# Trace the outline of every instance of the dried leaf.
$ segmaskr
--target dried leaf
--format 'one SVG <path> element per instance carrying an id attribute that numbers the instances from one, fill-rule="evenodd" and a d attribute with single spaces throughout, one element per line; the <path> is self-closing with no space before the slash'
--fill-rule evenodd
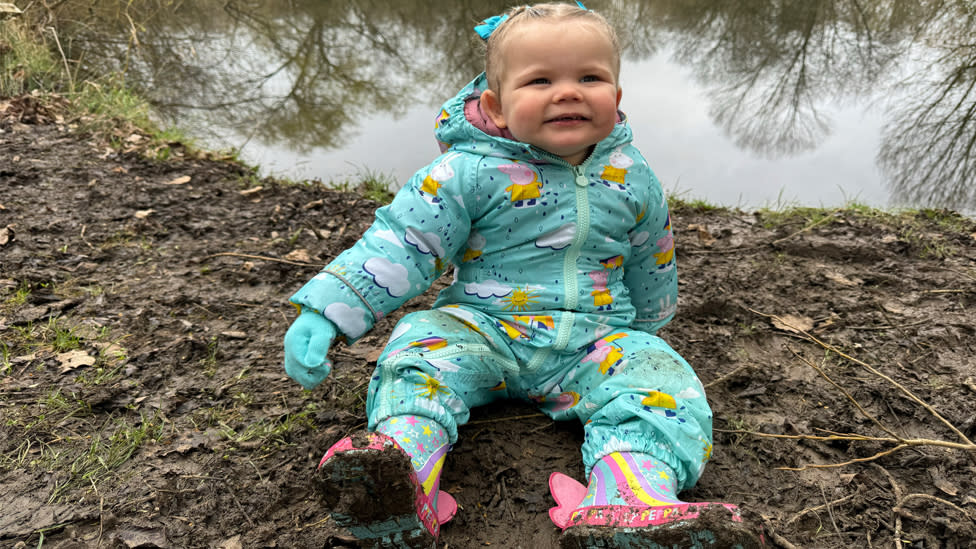
<path id="1" fill-rule="evenodd" d="M 888 312 L 895 314 L 902 315 L 906 314 L 907 310 L 905 307 L 898 303 L 894 302 L 886 302 L 882 304 L 882 308 Z"/>
<path id="2" fill-rule="evenodd" d="M 776 328 L 793 333 L 799 333 L 812 330 L 814 326 L 814 322 L 812 318 L 787 314 L 772 318 L 772 323 Z"/>
<path id="3" fill-rule="evenodd" d="M 308 251 L 304 249 L 296 249 L 291 252 L 285 255 L 284 258 L 290 261 L 310 263 L 311 259 Z"/>
<path id="4" fill-rule="evenodd" d="M 8 17 L 12 17 L 22 15 L 23 12 L 17 6 L 12 3 L 3 2 L 5 3 L 0 3 L 0 20 Z"/>
<path id="5" fill-rule="evenodd" d="M 14 232 L 11 225 L 8 225 L 0 230 L 0 246 L 5 245 L 14 239 Z"/>
<path id="6" fill-rule="evenodd" d="M 195 431 L 178 435 L 169 447 L 159 454 L 164 457 L 173 453 L 184 454 L 192 450 L 202 448 L 210 448 L 215 442 L 219 441 L 219 436 L 214 432 L 209 430 L 204 432 Z"/>
<path id="7" fill-rule="evenodd" d="M 167 185 L 180 185 L 185 184 L 191 181 L 191 176 L 182 176 L 165 183 Z"/>
<path id="8" fill-rule="evenodd" d="M 242 195 L 242 196 L 246 196 L 257 193 L 263 190 L 263 186 L 258 186 L 252 188 L 243 190 L 238 193 Z"/>
<path id="9" fill-rule="evenodd" d="M 144 219 L 148 217 L 150 215 L 156 211 L 152 209 L 147 209 L 149 210 L 140 210 L 135 213 L 135 217 L 138 219 Z"/>
<path id="10" fill-rule="evenodd" d="M 165 529 L 161 527 L 149 528 L 145 528 L 134 526 L 126 526 L 121 529 L 116 536 L 129 548 L 146 547 L 168 547 Z"/>
<path id="11" fill-rule="evenodd" d="M 687 228 L 691 230 L 697 231 L 697 235 L 700 242 L 705 246 L 711 246 L 716 240 L 707 229 L 704 225 L 698 224 L 690 224 Z"/>
<path id="12" fill-rule="evenodd" d="M 93 345 L 99 349 L 102 354 L 117 358 L 123 358 L 126 354 L 126 349 L 118 344 L 107 342 L 94 342 Z"/>
<path id="13" fill-rule="evenodd" d="M 56 358 L 61 365 L 61 372 L 62 374 L 84 366 L 91 366 L 95 364 L 96 359 L 83 350 L 76 350 L 56 355 Z"/>
<path id="14" fill-rule="evenodd" d="M 937 467 L 932 466 L 928 470 L 933 482 L 933 485 L 946 494 L 952 496 L 958 495 L 959 489 L 953 484 L 947 480 L 944 474 L 944 471 Z"/>
<path id="15" fill-rule="evenodd" d="M 940 490 L 948 495 L 953 496 L 958 495 L 959 491 L 957 487 L 951 483 L 944 479 L 939 478 L 934 480 L 934 485 Z"/>
<path id="16" fill-rule="evenodd" d="M 241 536 L 242 535 L 238 534 L 234 536 L 225 540 L 219 545 L 218 544 L 218 549 L 242 549 L 243 545 L 241 541 Z"/>
<path id="17" fill-rule="evenodd" d="M 836 272 L 828 271 L 823 274 L 827 279 L 841 285 L 850 287 L 857 286 L 863 282 L 861 279 L 855 279 L 853 280 L 848 278 L 842 274 Z"/>

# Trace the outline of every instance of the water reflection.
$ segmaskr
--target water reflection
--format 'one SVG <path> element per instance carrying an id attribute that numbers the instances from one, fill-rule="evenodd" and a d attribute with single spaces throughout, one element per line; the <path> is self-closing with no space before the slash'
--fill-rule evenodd
<path id="1" fill-rule="evenodd" d="M 830 136 L 835 123 L 827 114 L 831 105 L 856 103 L 884 112 L 885 126 L 877 161 L 897 203 L 976 211 L 976 44 L 976 14 L 967 0 L 742 0 L 717 2 L 713 0 L 593 0 L 587 3 L 618 23 L 630 59 L 646 59 L 664 48 L 689 69 L 706 92 L 711 118 L 738 147 L 773 158 L 814 150 Z M 170 117 L 204 126 L 208 123 L 297 150 L 341 147 L 363 118 L 383 113 L 396 117 L 417 103 L 437 104 L 481 69 L 470 26 L 484 16 L 502 11 L 510 2 L 490 0 L 406 0 L 397 2 L 296 0 L 290 2 L 202 0 L 191 2 L 159 0 L 131 3 L 66 0 L 59 5 L 57 16 L 74 37 L 72 54 L 97 71 L 107 69 L 120 58 L 130 83 L 145 92 Z"/>
<path id="2" fill-rule="evenodd" d="M 471 27 L 473 4 L 483 11 L 492 2 L 364 1 L 292 1 L 284 9 L 279 2 L 231 2 L 208 0 L 181 3 L 160 0 L 119 7 L 117 2 L 94 2 L 95 12 L 87 12 L 90 2 L 67 2 L 60 7 L 60 16 L 75 37 L 73 55 L 85 57 L 94 72 L 123 68 L 131 85 L 151 98 L 156 108 L 174 120 L 220 121 L 215 125 L 300 150 L 337 147 L 356 129 L 357 118 L 378 112 L 400 113 L 417 98 L 440 97 L 465 79 L 458 76 L 476 74 L 480 67 L 471 52 L 472 36 L 456 29 Z"/>
<path id="3" fill-rule="evenodd" d="M 921 1 L 860 2 L 856 0 L 741 0 L 734 2 L 672 0 L 658 4 L 654 14 L 677 46 L 676 58 L 694 69 L 709 90 L 712 116 L 739 146 L 774 156 L 814 149 L 831 133 L 831 120 L 822 113 L 827 102 L 860 100 L 877 94 L 879 89 L 892 91 L 884 105 L 887 120 L 878 161 L 898 202 L 969 209 L 976 207 L 976 92 L 976 46 L 973 42 L 976 17 L 971 2 L 935 0 Z"/>
<path id="4" fill-rule="evenodd" d="M 929 41 L 934 51 L 910 52 L 905 56 L 910 64 L 919 67 L 892 89 L 894 96 L 879 156 L 879 164 L 893 187 L 909 201 L 947 206 L 972 211 L 976 208 L 976 83 L 976 12 L 970 2 L 948 3 L 942 10 L 930 12 L 929 17 L 921 22 L 919 30 L 920 42 Z"/>

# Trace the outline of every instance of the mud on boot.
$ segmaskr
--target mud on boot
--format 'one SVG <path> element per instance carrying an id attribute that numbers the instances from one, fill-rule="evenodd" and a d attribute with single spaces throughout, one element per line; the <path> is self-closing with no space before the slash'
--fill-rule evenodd
<path id="1" fill-rule="evenodd" d="M 393 439 L 382 434 L 369 432 L 359 432 L 338 442 L 327 451 L 317 470 L 317 487 L 324 502 L 336 523 L 347 529 L 362 542 L 364 547 L 425 549 L 434 547 L 439 531 L 440 524 L 432 501 L 424 492 L 411 465 L 410 458 Z"/>
<path id="2" fill-rule="evenodd" d="M 593 549 L 600 548 L 629 549 L 761 549 L 765 547 L 762 536 L 758 536 L 744 524 L 735 506 L 721 503 L 700 503 L 661 508 L 582 509 L 580 515 L 574 514 L 573 519 L 562 535 L 560 542 L 561 549 Z M 649 513 L 653 510 L 657 511 L 657 519 L 650 519 Z M 660 514 L 672 511 L 671 517 L 661 519 Z"/>
<path id="3" fill-rule="evenodd" d="M 735 505 L 715 502 L 691 503 L 677 501 L 671 505 L 647 506 L 615 505 L 582 505 L 587 493 L 587 487 L 568 476 L 557 472 L 550 475 L 549 484 L 552 495 L 557 504 L 548 512 L 554 524 L 564 531 L 560 539 L 560 549 L 761 549 L 765 547 L 763 536 L 753 532 L 743 520 L 739 509 Z"/>

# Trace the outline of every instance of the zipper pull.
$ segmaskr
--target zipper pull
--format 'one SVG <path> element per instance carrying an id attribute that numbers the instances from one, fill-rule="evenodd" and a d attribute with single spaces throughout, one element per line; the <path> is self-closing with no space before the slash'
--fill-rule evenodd
<path id="1" fill-rule="evenodd" d="M 586 187 L 589 183 L 587 178 L 583 171 L 582 165 L 578 166 L 574 166 L 573 169 L 575 173 L 575 182 L 578 186 L 582 187 Z"/>

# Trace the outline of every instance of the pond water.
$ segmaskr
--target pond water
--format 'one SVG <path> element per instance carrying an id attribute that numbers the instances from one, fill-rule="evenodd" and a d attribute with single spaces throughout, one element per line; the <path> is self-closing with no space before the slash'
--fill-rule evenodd
<path id="1" fill-rule="evenodd" d="M 852 202 L 880 207 L 945 207 L 972 214 L 976 207 L 976 9 L 967 0 L 778 0 L 665 0 L 659 1 L 595 0 L 586 3 L 617 25 L 625 45 L 622 106 L 634 128 L 636 141 L 667 190 L 686 199 L 740 207 L 839 206 Z M 289 1 L 161 0 L 133 3 L 69 0 L 59 7 L 69 53 L 93 73 L 122 68 L 128 83 L 150 98 L 159 117 L 211 147 L 238 149 L 242 158 L 269 173 L 291 178 L 353 183 L 364 174 L 387 175 L 396 187 L 439 152 L 431 132 L 438 105 L 480 71 L 481 61 L 472 27 L 482 18 L 502 12 L 509 3 L 490 0 L 359 1 L 295 0 Z"/>

